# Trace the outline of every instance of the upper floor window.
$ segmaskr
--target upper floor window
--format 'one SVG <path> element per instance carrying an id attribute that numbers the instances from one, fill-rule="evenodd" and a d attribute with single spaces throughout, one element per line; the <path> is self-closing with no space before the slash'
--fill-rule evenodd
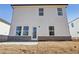
<path id="1" fill-rule="evenodd" d="M 63 14 L 62 8 L 57 8 L 58 16 L 62 16 Z"/>
<path id="2" fill-rule="evenodd" d="M 39 16 L 43 16 L 44 15 L 44 11 L 43 8 L 39 8 Z"/>
<path id="3" fill-rule="evenodd" d="M 18 36 L 22 35 L 21 34 L 22 27 L 21 26 L 17 26 L 16 29 L 16 35 Z"/>
<path id="4" fill-rule="evenodd" d="M 24 26 L 23 31 L 23 35 L 28 35 L 29 31 L 29 27 L 28 26 Z"/>
<path id="5" fill-rule="evenodd" d="M 54 31 L 54 26 L 49 26 L 49 35 L 54 35 L 55 34 Z"/>
<path id="6" fill-rule="evenodd" d="M 74 23 L 71 23 L 71 26 L 74 27 Z"/>

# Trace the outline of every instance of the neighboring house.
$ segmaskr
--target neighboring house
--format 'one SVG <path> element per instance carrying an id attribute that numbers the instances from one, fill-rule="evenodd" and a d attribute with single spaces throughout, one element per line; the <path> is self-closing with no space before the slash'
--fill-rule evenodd
<path id="1" fill-rule="evenodd" d="M 6 21 L 1 18 L 0 19 L 0 35 L 9 35 L 10 23 Z"/>
<path id="2" fill-rule="evenodd" d="M 76 19 L 70 22 L 69 23 L 70 33 L 72 37 L 79 37 L 79 18 L 76 18 Z"/>
<path id="3" fill-rule="evenodd" d="M 39 35 L 40 38 L 41 37 L 45 37 L 60 36 L 70 36 L 70 34 L 68 24 L 66 12 L 67 4 L 57 4 L 59 5 L 53 4 L 14 4 L 12 5 L 11 5 L 13 9 L 13 15 L 10 31 L 10 36 L 31 36 L 32 41 L 33 40 L 37 40 Z"/>

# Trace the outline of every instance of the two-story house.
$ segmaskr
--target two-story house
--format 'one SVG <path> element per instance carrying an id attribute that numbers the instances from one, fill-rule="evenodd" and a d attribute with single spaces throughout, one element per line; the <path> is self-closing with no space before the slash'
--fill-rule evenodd
<path id="1" fill-rule="evenodd" d="M 10 25 L 10 23 L 1 18 L 0 19 L 0 35 L 9 35 Z"/>
<path id="2" fill-rule="evenodd" d="M 74 37 L 78 38 L 76 37 L 79 37 L 79 17 L 69 22 L 70 33 L 73 39 L 73 37 Z"/>
<path id="3" fill-rule="evenodd" d="M 70 34 L 68 24 L 66 12 L 67 4 L 57 4 L 59 5 L 55 4 L 14 4 L 12 5 L 11 5 L 13 9 L 13 15 L 11 25 L 10 32 L 10 36 L 30 36 L 31 38 L 31 40 L 38 40 L 40 38 L 44 38 L 58 36 L 66 36 L 70 37 Z"/>

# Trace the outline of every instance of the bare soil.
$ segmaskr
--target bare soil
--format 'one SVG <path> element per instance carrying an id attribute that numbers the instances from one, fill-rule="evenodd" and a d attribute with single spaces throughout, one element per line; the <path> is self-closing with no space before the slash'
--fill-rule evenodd
<path id="1" fill-rule="evenodd" d="M 34 45 L 23 45 L 9 44 L 10 45 L 4 44 L 0 45 L 0 53 L 3 54 L 78 54 L 79 52 L 79 41 L 50 41 L 46 42 L 39 42 L 38 44 Z"/>

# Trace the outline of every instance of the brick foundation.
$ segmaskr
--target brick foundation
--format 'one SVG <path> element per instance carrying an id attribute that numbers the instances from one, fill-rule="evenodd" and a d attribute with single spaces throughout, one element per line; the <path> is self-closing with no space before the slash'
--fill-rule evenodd
<path id="1" fill-rule="evenodd" d="M 71 39 L 72 41 L 71 36 L 38 36 L 38 40 L 31 40 L 31 36 L 10 36 L 0 35 L 0 42 L 22 42 L 35 41 L 71 41 Z"/>
<path id="2" fill-rule="evenodd" d="M 72 41 L 71 36 L 39 36 L 38 39 L 38 41 L 71 41 L 71 39 Z"/>

